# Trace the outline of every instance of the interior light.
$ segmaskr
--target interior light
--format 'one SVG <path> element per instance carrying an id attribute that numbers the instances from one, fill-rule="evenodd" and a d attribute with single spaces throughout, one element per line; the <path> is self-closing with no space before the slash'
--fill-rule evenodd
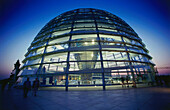
<path id="1" fill-rule="evenodd" d="M 85 46 L 86 45 L 89 43 L 85 42 Z"/>
<path id="2" fill-rule="evenodd" d="M 92 44 L 94 44 L 95 43 L 93 38 L 92 40 Z"/>

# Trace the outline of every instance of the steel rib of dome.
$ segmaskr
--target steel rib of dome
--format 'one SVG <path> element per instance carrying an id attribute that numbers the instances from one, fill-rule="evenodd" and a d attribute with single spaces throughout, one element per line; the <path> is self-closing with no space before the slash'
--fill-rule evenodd
<path id="1" fill-rule="evenodd" d="M 116 84 L 120 83 L 120 77 L 129 77 L 130 81 L 141 82 L 148 81 L 153 81 L 155 73 L 154 70 L 154 65 L 151 60 L 153 58 L 147 53 L 149 52 L 145 47 L 141 39 L 131 27 L 127 23 L 117 16 L 105 11 L 97 9 L 87 8 L 82 8 L 66 12 L 56 17 L 46 24 L 41 30 L 35 38 L 28 49 L 28 51 L 25 55 L 25 59 L 23 60 L 24 66 L 23 64 L 22 70 L 21 77 L 25 78 L 29 76 L 33 78 L 39 77 L 42 85 L 55 85 L 54 82 L 55 80 L 56 85 L 62 85 L 66 86 L 73 85 L 101 85 L 104 87 L 108 84 Z"/>

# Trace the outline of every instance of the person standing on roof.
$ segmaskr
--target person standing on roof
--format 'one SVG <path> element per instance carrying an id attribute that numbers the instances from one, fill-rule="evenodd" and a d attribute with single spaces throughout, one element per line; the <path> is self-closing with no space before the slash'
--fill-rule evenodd
<path id="1" fill-rule="evenodd" d="M 39 86 L 39 81 L 37 77 L 33 82 L 33 92 L 35 97 L 36 95 L 36 94 L 38 90 Z"/>
<path id="2" fill-rule="evenodd" d="M 31 81 L 30 83 L 29 78 L 27 78 L 27 79 L 24 83 L 23 87 L 24 93 L 24 97 L 26 98 L 29 91 L 30 89 L 31 91 Z"/>

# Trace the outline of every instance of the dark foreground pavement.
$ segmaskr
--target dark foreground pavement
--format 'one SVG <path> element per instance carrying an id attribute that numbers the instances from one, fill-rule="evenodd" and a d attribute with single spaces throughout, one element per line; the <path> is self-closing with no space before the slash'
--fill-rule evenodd
<path id="1" fill-rule="evenodd" d="M 29 93 L 27 98 L 23 98 L 23 91 L 20 89 L 5 90 L 5 91 L 0 93 L 0 110 L 170 110 L 170 88 L 149 87 L 151 88 L 142 88 L 118 89 L 102 91 L 71 91 L 65 92 L 67 91 L 46 90 L 42 90 L 38 91 L 38 95 L 37 96 L 33 96 L 31 92 Z"/>

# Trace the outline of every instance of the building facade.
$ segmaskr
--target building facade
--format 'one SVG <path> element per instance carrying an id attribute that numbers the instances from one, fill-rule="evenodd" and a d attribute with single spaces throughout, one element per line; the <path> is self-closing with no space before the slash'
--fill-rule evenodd
<path id="1" fill-rule="evenodd" d="M 68 86 L 78 86 L 76 85 L 85 86 L 94 85 L 103 86 L 103 90 L 107 86 L 121 83 L 121 77 L 128 78 L 130 82 L 140 83 L 145 82 L 150 82 L 154 81 L 155 72 L 154 69 L 154 65 L 151 60 L 153 58 L 148 54 L 149 52 L 145 47 L 145 45 L 142 40 L 132 28 L 124 21 L 120 18 L 106 11 L 101 10 L 97 9 L 87 8 L 82 8 L 66 12 L 56 17 L 47 23 L 41 30 L 37 35 L 33 41 L 28 49 L 28 51 L 25 55 L 25 59 L 23 61 L 24 64 L 22 68 L 21 77 L 23 81 L 28 77 L 33 79 L 36 77 L 40 78 L 41 85 L 46 85 L 65 86 L 68 91 Z"/>

